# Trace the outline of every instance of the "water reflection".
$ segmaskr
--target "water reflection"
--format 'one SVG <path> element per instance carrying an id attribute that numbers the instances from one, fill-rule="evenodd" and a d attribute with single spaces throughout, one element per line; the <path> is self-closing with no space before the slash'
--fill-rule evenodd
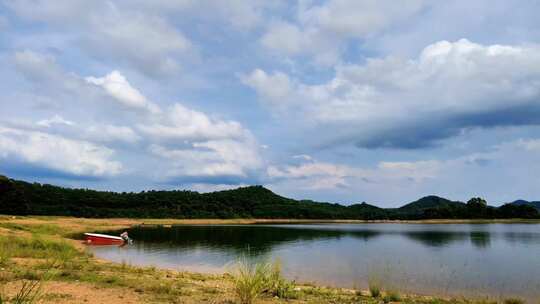
<path id="1" fill-rule="evenodd" d="M 388 273 L 387 281 L 413 292 L 464 294 L 473 290 L 475 296 L 482 294 L 500 294 L 540 298 L 540 225 L 502 224 L 477 225 L 379 224 L 329 225 L 230 225 L 133 228 L 129 232 L 136 244 L 122 248 L 93 248 L 96 256 L 120 262 L 125 261 L 135 264 L 152 265 L 198 271 L 220 272 L 241 256 L 247 255 L 253 258 L 280 258 L 285 266 L 284 272 L 291 278 L 347 287 L 366 286 L 367 279 L 374 269 L 380 273 Z"/>
<path id="2" fill-rule="evenodd" d="M 470 232 L 470 239 L 472 244 L 474 245 L 478 248 L 485 248 L 490 246 L 491 239 L 490 238 L 490 233 L 485 231 L 474 231 Z"/>
<path id="3" fill-rule="evenodd" d="M 445 247 L 457 243 L 469 242 L 478 249 L 490 247 L 492 237 L 501 238 L 508 242 L 522 244 L 540 243 L 540 231 L 517 231 L 509 232 L 497 230 L 493 231 L 484 230 L 483 225 L 479 225 L 473 230 L 467 231 L 456 229 L 440 229 L 445 227 L 432 225 L 418 229 L 404 229 L 398 226 L 393 229 L 374 229 L 378 227 L 354 227 L 354 225 L 341 226 L 337 225 L 225 225 L 197 226 L 150 227 L 130 228 L 130 236 L 139 241 L 168 246 L 191 248 L 202 247 L 228 251 L 234 254 L 245 254 L 248 247 L 251 255 L 263 255 L 278 246 L 300 242 L 319 241 L 349 237 L 366 242 L 378 237 L 393 236 L 403 237 L 427 247 Z"/>

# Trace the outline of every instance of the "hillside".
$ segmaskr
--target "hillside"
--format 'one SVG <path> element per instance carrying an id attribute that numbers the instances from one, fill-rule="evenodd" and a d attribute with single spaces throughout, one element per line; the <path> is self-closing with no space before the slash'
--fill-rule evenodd
<path id="1" fill-rule="evenodd" d="M 517 200 L 511 203 L 511 204 L 515 205 L 520 206 L 524 205 L 533 207 L 539 211 L 540 213 L 540 201 L 531 201 L 521 200 Z"/>
<path id="2" fill-rule="evenodd" d="M 207 193 L 200 193 L 192 191 L 144 191 L 137 193 L 123 193 L 78 189 L 64 188 L 47 184 L 31 183 L 15 180 L 0 175 L 0 214 L 29 215 L 58 215 L 82 217 L 176 218 L 278 218 L 301 219 L 363 219 L 367 220 L 396 219 L 461 218 L 529 218 L 538 217 L 538 211 L 529 205 L 509 204 L 497 208 L 475 203 L 466 204 L 435 196 L 428 196 L 398 208 L 387 209 L 364 203 L 347 206 L 338 204 L 292 199 L 281 196 L 261 186 L 242 187 L 237 189 Z"/>
<path id="3" fill-rule="evenodd" d="M 449 207 L 463 207 L 465 204 L 461 202 L 453 201 L 441 197 L 435 196 L 427 196 L 413 202 L 407 204 L 397 209 L 399 212 L 406 213 L 415 213 L 422 212 L 428 209 L 434 208 Z"/>

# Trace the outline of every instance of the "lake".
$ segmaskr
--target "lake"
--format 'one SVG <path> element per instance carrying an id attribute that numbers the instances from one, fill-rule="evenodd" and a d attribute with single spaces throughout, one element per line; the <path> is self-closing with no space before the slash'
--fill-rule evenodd
<path id="1" fill-rule="evenodd" d="M 133 245 L 122 247 L 90 247 L 97 257 L 137 265 L 151 265 L 170 269 L 216 273 L 230 271 L 233 264 L 241 258 L 279 260 L 287 277 L 298 281 L 343 287 L 366 288 L 369 280 L 380 281 L 387 288 L 395 288 L 403 292 L 458 296 L 483 296 L 500 297 L 517 296 L 528 299 L 540 300 L 540 224 L 414 224 L 371 223 L 365 224 L 239 225 L 206 225 L 147 228 L 133 228 L 128 231 L 135 241 Z"/>

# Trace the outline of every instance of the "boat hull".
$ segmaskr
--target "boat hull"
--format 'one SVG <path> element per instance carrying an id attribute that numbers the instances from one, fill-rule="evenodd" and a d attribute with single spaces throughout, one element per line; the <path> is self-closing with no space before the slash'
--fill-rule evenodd
<path id="1" fill-rule="evenodd" d="M 86 244 L 93 245 L 123 245 L 125 242 L 122 238 L 114 236 L 100 234 L 86 233 L 85 234 L 85 240 Z"/>

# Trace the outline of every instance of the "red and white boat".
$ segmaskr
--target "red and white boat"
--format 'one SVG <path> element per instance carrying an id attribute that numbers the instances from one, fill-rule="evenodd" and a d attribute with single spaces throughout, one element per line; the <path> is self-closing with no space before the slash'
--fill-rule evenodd
<path id="1" fill-rule="evenodd" d="M 102 234 L 88 233 L 84 233 L 86 242 L 86 244 L 93 245 L 123 245 L 126 241 L 122 238 L 121 237 Z"/>

